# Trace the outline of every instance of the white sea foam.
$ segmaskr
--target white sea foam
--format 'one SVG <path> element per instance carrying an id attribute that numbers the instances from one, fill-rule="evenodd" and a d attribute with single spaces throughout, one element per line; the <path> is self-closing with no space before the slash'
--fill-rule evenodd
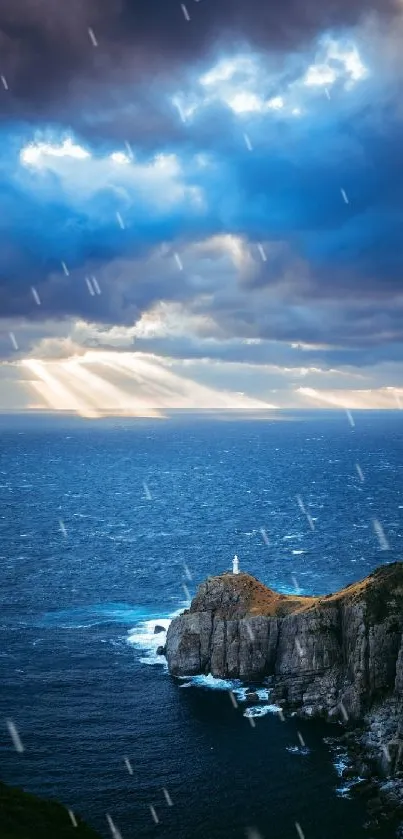
<path id="1" fill-rule="evenodd" d="M 271 692 L 270 689 L 263 687 L 257 687 L 245 685 L 240 679 L 224 679 L 215 677 L 211 674 L 207 675 L 200 675 L 180 677 L 180 681 L 184 681 L 179 687 L 184 688 L 197 687 L 207 689 L 226 691 L 231 691 L 239 702 L 247 702 L 252 691 L 255 699 L 257 696 L 260 701 L 267 701 Z"/>
<path id="2" fill-rule="evenodd" d="M 333 765 L 339 778 L 343 780 L 342 784 L 336 788 L 336 796 L 343 798 L 351 798 L 351 789 L 358 783 L 365 780 L 357 776 L 347 780 L 344 777 L 345 771 L 351 767 L 351 761 L 349 758 L 348 752 L 331 738 L 324 738 L 325 743 L 330 746 L 330 750 L 333 755 Z"/>
<path id="3" fill-rule="evenodd" d="M 308 747 L 296 746 L 287 746 L 285 750 L 292 754 L 297 754 L 306 756 L 306 755 L 310 754 L 310 750 Z"/>
<path id="4" fill-rule="evenodd" d="M 337 758 L 333 762 L 334 767 L 339 777 L 343 777 L 345 770 L 349 768 L 350 765 L 347 754 L 339 754 Z"/>
<path id="5" fill-rule="evenodd" d="M 165 642 L 166 634 L 170 621 L 161 619 L 160 621 L 150 620 L 142 622 L 128 632 L 128 642 L 138 648 L 145 654 L 140 658 L 140 662 L 146 664 L 161 664 L 166 666 L 166 661 L 163 655 L 157 655 L 157 650 L 159 646 L 163 646 Z M 164 632 L 154 633 L 156 624 L 164 626 Z"/>
<path id="6" fill-rule="evenodd" d="M 281 710 L 280 706 L 273 704 L 269 704 L 267 705 L 257 705 L 248 707 L 244 712 L 243 716 L 247 718 L 260 717 L 272 713 L 272 714 L 277 713 Z"/>
<path id="7" fill-rule="evenodd" d="M 166 633 L 173 618 L 182 613 L 184 606 L 168 618 L 143 620 L 128 632 L 128 641 L 145 654 L 139 659 L 141 663 L 152 665 L 157 664 L 168 670 L 165 657 L 157 654 L 157 649 L 165 643 Z M 231 691 L 236 697 L 239 702 L 247 702 L 251 693 L 262 702 L 267 702 L 271 692 L 270 688 L 264 687 L 247 686 L 239 679 L 232 680 L 215 677 L 211 674 L 206 675 L 184 676 L 179 678 L 181 688 L 198 688 L 223 691 L 227 692 Z M 245 718 L 259 717 L 269 713 L 277 713 L 282 708 L 272 704 L 248 706 L 244 714 Z M 164 632 L 155 633 L 155 625 L 164 626 Z"/>
<path id="8" fill-rule="evenodd" d="M 249 696 L 252 691 L 261 701 L 267 701 L 271 692 L 270 689 L 262 687 L 260 688 L 256 688 L 252 686 L 242 686 L 237 688 L 234 692 L 236 696 L 239 701 L 244 702 L 248 701 Z"/>
<path id="9" fill-rule="evenodd" d="M 354 788 L 358 787 L 362 783 L 367 779 L 358 776 L 346 781 L 344 785 L 336 788 L 336 793 L 338 797 L 347 798 L 351 798 L 351 793 Z"/>
<path id="10" fill-rule="evenodd" d="M 238 691 L 241 686 L 241 682 L 238 680 L 232 680 L 216 678 L 211 674 L 206 675 L 199 675 L 188 677 L 181 677 L 187 680 L 180 687 L 182 688 L 197 687 L 216 690 L 227 691 L 231 691 L 238 696 Z"/>
<path id="11" fill-rule="evenodd" d="M 347 785 L 344 786 L 336 788 L 336 794 L 338 797 L 345 798 L 351 798 L 350 791 L 350 787 Z"/>
<path id="12" fill-rule="evenodd" d="M 166 670 L 167 666 L 165 657 L 161 655 L 157 655 L 157 648 L 165 644 L 167 630 L 173 618 L 180 614 L 186 606 L 184 606 L 167 618 L 150 619 L 141 621 L 128 632 L 128 642 L 144 653 L 140 659 L 141 663 L 152 665 L 156 664 L 163 665 Z M 156 625 L 164 627 L 164 632 L 155 633 L 155 629 Z"/>

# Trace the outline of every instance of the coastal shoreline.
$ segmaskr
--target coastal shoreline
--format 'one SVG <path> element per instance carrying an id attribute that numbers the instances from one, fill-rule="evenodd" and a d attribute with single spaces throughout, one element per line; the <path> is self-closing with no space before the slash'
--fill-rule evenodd
<path id="1" fill-rule="evenodd" d="M 381 833 L 385 825 L 399 839 L 403 839 L 403 562 L 396 562 L 380 567 L 364 579 L 337 592 L 322 596 L 284 595 L 269 589 L 249 574 L 239 573 L 237 565 L 232 572 L 209 578 L 201 584 L 189 608 L 170 623 L 163 649 L 171 676 L 211 675 L 217 678 L 261 682 L 270 688 L 270 701 L 288 713 L 304 719 L 320 719 L 343 723 L 343 732 L 333 740 L 346 747 L 352 764 L 340 776 L 350 782 L 350 793 L 365 798 L 368 815 L 366 826 L 371 837 Z"/>

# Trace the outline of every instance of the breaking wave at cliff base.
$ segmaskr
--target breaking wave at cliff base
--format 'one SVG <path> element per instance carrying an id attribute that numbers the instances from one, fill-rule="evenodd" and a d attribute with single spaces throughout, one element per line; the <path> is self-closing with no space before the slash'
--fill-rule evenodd
<path id="1" fill-rule="evenodd" d="M 128 631 L 128 636 L 127 641 L 143 653 L 140 659 L 141 663 L 149 665 L 162 665 L 167 672 L 168 670 L 165 656 L 157 654 L 157 649 L 165 644 L 167 630 L 172 620 L 182 612 L 186 605 L 183 606 L 167 617 L 161 618 L 156 618 L 139 621 L 133 628 Z M 164 631 L 155 631 L 157 627 L 164 627 Z"/>

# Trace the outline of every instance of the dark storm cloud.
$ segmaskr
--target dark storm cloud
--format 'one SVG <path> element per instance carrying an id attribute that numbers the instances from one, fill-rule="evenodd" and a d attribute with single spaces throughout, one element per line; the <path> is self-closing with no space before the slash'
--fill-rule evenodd
<path id="1" fill-rule="evenodd" d="M 9 137 L 5 134 L 1 147 L 9 152 L 3 167 L 2 217 L 0 221 L 0 305 L 3 316 L 79 315 L 109 322 L 131 323 L 140 312 L 159 299 L 188 300 L 207 290 L 214 295 L 211 304 L 221 321 L 246 331 L 245 337 L 276 335 L 286 340 L 322 340 L 326 328 L 322 312 L 316 323 L 312 314 L 318 301 L 329 301 L 343 294 L 343 305 L 349 301 L 355 327 L 354 335 L 360 339 L 369 315 L 363 309 L 365 299 L 379 322 L 391 291 L 400 289 L 403 173 L 398 152 L 403 126 L 391 115 L 380 131 L 375 124 L 366 133 L 353 123 L 347 126 L 332 117 L 327 134 L 322 124 L 319 144 L 312 150 L 311 133 L 319 107 L 312 116 L 283 125 L 280 138 L 272 128 L 270 155 L 259 146 L 251 154 L 243 143 L 224 154 L 220 137 L 210 165 L 199 167 L 187 149 L 178 148 L 178 168 L 160 186 L 153 186 L 149 159 L 143 158 L 127 170 L 98 157 L 61 163 L 58 158 L 48 158 L 49 169 L 24 168 L 17 155 L 28 134 L 10 151 Z M 254 256 L 254 271 L 238 276 L 239 287 L 235 290 L 237 270 L 226 268 L 232 278 L 230 295 L 223 294 L 222 265 L 214 252 L 207 267 L 188 255 L 183 273 L 175 264 L 174 251 L 184 252 L 190 243 L 221 232 L 243 236 Z M 276 301 L 270 303 L 270 317 L 266 326 L 260 298 L 266 288 L 275 289 L 282 316 L 275 319 Z M 103 295 L 94 301 L 85 284 L 85 275 L 101 272 Z M 348 312 L 331 318 L 340 340 L 345 341 L 344 323 L 350 325 Z M 155 255 L 161 243 L 167 242 L 169 257 L 162 261 Z M 256 245 L 266 241 L 267 259 L 262 263 Z M 30 286 L 37 286 L 43 306 L 38 309 L 31 291 Z M 192 201 L 190 189 L 200 189 L 202 204 Z M 354 304 L 364 291 L 361 317 Z M 70 278 L 63 276 L 62 260 L 69 265 Z M 350 202 L 346 205 L 340 191 L 344 186 Z M 116 213 L 124 218 L 125 230 L 120 228 Z M 398 310 L 393 302 L 387 320 Z M 201 286 L 196 277 L 201 274 L 205 279 Z"/>
<path id="2" fill-rule="evenodd" d="M 133 349 L 177 359 L 201 360 L 206 359 L 219 362 L 244 363 L 258 367 L 270 365 L 297 371 L 298 368 L 312 368 L 327 371 L 337 368 L 348 368 L 355 369 L 373 367 L 389 362 L 401 363 L 403 359 L 402 343 L 379 347 L 336 348 L 314 347 L 302 349 L 300 345 L 277 341 L 262 341 L 258 344 L 246 343 L 238 340 L 209 342 L 190 337 L 177 338 L 158 338 L 140 339 L 133 342 Z"/>
<path id="3" fill-rule="evenodd" d="M 149 80 L 166 73 L 179 74 L 185 65 L 202 60 L 220 44 L 224 43 L 229 47 L 245 41 L 258 49 L 280 51 L 295 50 L 307 43 L 314 35 L 332 27 L 354 25 L 369 8 L 360 0 L 330 0 L 320 4 L 313 0 L 285 0 L 281 3 L 262 3 L 258 0 L 246 3 L 242 0 L 223 0 L 218 4 L 206 0 L 197 5 L 189 2 L 190 21 L 186 21 L 179 2 L 175 0 L 105 0 L 104 4 L 95 0 L 71 0 L 67 3 L 56 3 L 50 0 L 2 0 L 0 11 L 0 50 L 2 58 L 2 72 L 9 81 L 12 94 L 3 106 L 12 115 L 34 115 L 34 108 L 45 114 L 51 103 L 56 109 L 89 82 L 126 81 L 134 87 L 139 80 Z M 384 16 L 395 9 L 392 0 L 376 4 Z M 88 34 L 89 26 L 94 32 L 98 45 L 94 47 Z"/>
<path id="4" fill-rule="evenodd" d="M 75 2 L 2 2 L 0 13 L 1 67 L 9 89 L 0 89 L 3 126 L 0 135 L 0 315 L 6 319 L 26 317 L 39 327 L 41 321 L 81 317 L 92 322 L 130 325 L 159 300 L 182 301 L 190 312 L 207 316 L 212 337 L 231 343 L 209 347 L 214 357 L 235 362 L 247 357 L 260 364 L 272 362 L 274 341 L 328 343 L 333 348 L 313 354 L 311 363 L 365 364 L 399 356 L 403 327 L 400 293 L 403 172 L 400 165 L 403 135 L 400 96 L 402 67 L 395 43 L 400 37 L 377 24 L 360 34 L 371 75 L 347 89 L 344 78 L 334 85 L 330 102 L 321 89 L 288 87 L 303 76 L 316 54 L 312 39 L 334 25 L 354 25 L 368 9 L 351 2 L 328 4 L 288 2 L 282 4 L 187 2 L 192 21 L 186 22 L 178 2 L 119 3 Z M 274 113 L 239 115 L 217 98 L 203 104 L 184 125 L 172 102 L 178 89 L 201 98 L 200 73 L 212 67 L 210 56 L 235 55 L 235 44 L 249 44 L 259 64 L 258 93 L 264 97 L 282 94 L 302 99 L 302 116 Z M 35 140 L 36 129 L 42 129 L 39 139 L 58 146 L 68 134 L 91 154 L 86 161 L 48 156 L 42 169 L 22 164 L 19 151 Z M 203 257 L 191 245 L 209 237 L 228 233 L 242 238 L 249 246 L 251 265 L 238 271 L 218 247 Z M 177 357 L 203 358 L 205 343 L 151 338 L 149 346 Z M 108 156 L 115 150 L 126 151 L 125 140 L 133 141 L 135 160 L 128 168 L 113 166 Z M 176 156 L 158 182 L 151 157 L 157 151 Z M 85 277 L 95 274 L 102 294 L 90 294 Z M 92 46 L 87 27 L 93 28 L 99 46 Z M 263 344 L 247 346 L 241 342 L 260 338 Z M 250 152 L 243 136 L 246 130 L 254 148 Z M 268 255 L 264 262 L 258 252 L 262 242 Z M 333 58 L 330 64 L 340 71 L 341 60 Z M 177 251 L 184 267 L 182 272 L 174 256 Z M 68 264 L 69 276 L 65 276 L 61 262 Z"/>

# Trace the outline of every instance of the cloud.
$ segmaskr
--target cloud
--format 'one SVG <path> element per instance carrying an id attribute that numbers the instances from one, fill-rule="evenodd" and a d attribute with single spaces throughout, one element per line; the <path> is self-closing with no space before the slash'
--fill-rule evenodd
<path id="1" fill-rule="evenodd" d="M 136 416 L 163 416 L 167 409 L 193 409 L 197 406 L 199 410 L 235 409 L 240 410 L 262 410 L 274 407 L 267 402 L 225 390 L 219 391 L 173 372 L 158 359 L 139 353 L 112 353 L 88 352 L 81 357 L 55 362 L 31 359 L 21 362 L 22 369 L 27 376 L 30 387 L 41 397 L 43 405 L 54 410 L 73 410 L 85 417 L 98 417 L 108 413 Z"/>
<path id="2" fill-rule="evenodd" d="M 11 0 L 3 0 L 0 19 L 2 62 L 14 99 L 9 105 L 11 113 L 32 112 L 35 105 L 45 114 L 51 107 L 55 113 L 63 111 L 63 102 L 85 100 L 101 84 L 112 91 L 125 82 L 159 80 L 168 71 L 176 77 L 191 64 L 204 63 L 206 55 L 212 58 L 219 50 L 231 51 L 241 43 L 249 44 L 256 50 L 262 49 L 274 55 L 305 48 L 312 38 L 324 30 L 355 25 L 367 10 L 362 2 L 342 0 L 336 4 L 327 2 L 319 5 L 315 1 L 288 0 L 280 6 L 273 4 L 262 4 L 256 0 L 247 6 L 240 0 L 223 0 L 219 5 L 206 3 L 191 7 L 187 21 L 179 4 L 160 0 L 146 4 L 133 4 L 126 0 L 117 0 L 112 4 L 100 4 L 94 0 L 73 0 L 68 4 L 56 4 L 50 0 L 21 0 L 17 5 Z M 377 6 L 387 18 L 395 9 L 391 0 Z"/>
<path id="3" fill-rule="evenodd" d="M 132 349 L 180 360 L 277 366 L 323 370 L 377 368 L 402 358 L 401 253 L 402 128 L 400 43 L 403 25 L 400 11 L 386 4 L 370 19 L 361 4 L 342 2 L 336 7 L 290 0 L 284 5 L 194 4 L 187 22 L 178 4 L 145 4 L 135 12 L 125 1 L 104 8 L 91 0 L 65 5 L 26 1 L 19 4 L 3 3 L 0 19 L 3 84 L 1 93 L 0 170 L 3 185 L 0 224 L 0 300 L 3 333 L 0 348 L 3 357 L 38 352 L 47 359 L 83 355 L 89 346 L 122 352 Z"/>
<path id="4" fill-rule="evenodd" d="M 326 407 L 334 409 L 355 410 L 376 410 L 385 409 L 394 410 L 403 408 L 403 388 L 384 387 L 378 389 L 356 390 L 352 390 L 333 392 L 316 390 L 309 388 L 299 388 L 299 393 L 314 407 Z M 347 418 L 353 427 L 355 423 L 350 414 Z"/>

